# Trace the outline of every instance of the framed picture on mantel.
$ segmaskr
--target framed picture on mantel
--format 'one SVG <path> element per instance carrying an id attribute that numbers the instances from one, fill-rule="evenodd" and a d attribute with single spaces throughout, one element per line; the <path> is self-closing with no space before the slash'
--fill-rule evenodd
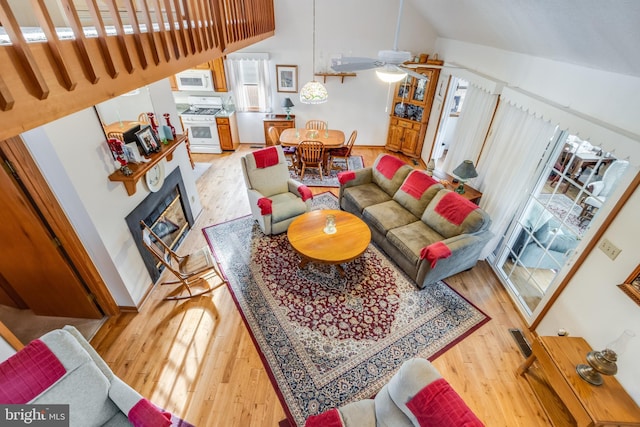
<path id="1" fill-rule="evenodd" d="M 277 85 L 277 92 L 290 92 L 294 93 L 298 92 L 298 86 L 297 65 L 276 65 Z"/>

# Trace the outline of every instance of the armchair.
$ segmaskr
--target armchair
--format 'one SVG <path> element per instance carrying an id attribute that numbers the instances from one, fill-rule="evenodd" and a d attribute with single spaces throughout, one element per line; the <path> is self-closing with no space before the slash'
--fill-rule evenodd
<path id="1" fill-rule="evenodd" d="M 297 181 L 290 178 L 287 164 L 281 144 L 252 152 L 241 158 L 241 164 L 252 214 L 258 223 L 262 231 L 267 235 L 278 234 L 286 231 L 290 223 L 298 216 L 310 210 L 312 194 L 309 188 Z"/>
<path id="2" fill-rule="evenodd" d="M 602 180 L 594 182 L 589 186 L 591 189 L 591 195 L 585 198 L 581 202 L 582 208 L 583 208 L 579 216 L 580 220 L 592 219 L 595 209 L 599 209 L 604 203 L 609 195 L 615 188 L 618 181 L 622 176 L 628 166 L 629 162 L 624 160 L 616 160 L 610 164 L 604 173 Z"/>

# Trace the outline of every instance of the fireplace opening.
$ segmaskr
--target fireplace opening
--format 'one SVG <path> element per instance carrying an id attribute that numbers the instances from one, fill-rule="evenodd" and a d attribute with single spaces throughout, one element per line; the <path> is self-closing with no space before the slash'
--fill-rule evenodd
<path id="1" fill-rule="evenodd" d="M 143 245 L 142 240 L 141 220 L 151 228 L 172 250 L 176 250 L 184 239 L 195 222 L 189 205 L 186 201 L 187 193 L 178 167 L 166 179 L 163 186 L 158 192 L 152 193 L 146 198 L 126 217 L 126 221 L 147 269 L 153 281 L 156 282 L 164 268 Z"/>

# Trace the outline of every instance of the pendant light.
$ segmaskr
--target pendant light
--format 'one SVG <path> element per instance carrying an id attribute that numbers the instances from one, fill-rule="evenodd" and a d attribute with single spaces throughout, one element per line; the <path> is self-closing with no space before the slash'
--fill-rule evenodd
<path id="1" fill-rule="evenodd" d="M 328 93 L 323 84 L 315 80 L 315 19 L 316 21 L 315 12 L 315 0 L 313 0 L 313 43 L 312 50 L 313 54 L 312 63 L 312 80 L 304 85 L 300 91 L 300 101 L 305 104 L 319 104 L 327 102 L 328 97 Z"/>

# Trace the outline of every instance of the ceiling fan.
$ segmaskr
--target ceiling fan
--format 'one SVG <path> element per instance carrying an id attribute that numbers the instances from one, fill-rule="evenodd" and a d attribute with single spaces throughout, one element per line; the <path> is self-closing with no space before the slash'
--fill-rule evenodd
<path id="1" fill-rule="evenodd" d="M 371 69 L 376 69 L 379 78 L 387 83 L 396 82 L 403 79 L 407 74 L 418 79 L 429 79 L 424 75 L 420 74 L 402 65 L 413 58 L 411 52 L 398 50 L 397 46 L 404 0 L 400 0 L 399 10 L 395 34 L 394 44 L 392 50 L 379 50 L 377 59 L 364 57 L 342 57 L 332 59 L 332 63 L 331 68 L 337 72 L 350 72 Z"/>

